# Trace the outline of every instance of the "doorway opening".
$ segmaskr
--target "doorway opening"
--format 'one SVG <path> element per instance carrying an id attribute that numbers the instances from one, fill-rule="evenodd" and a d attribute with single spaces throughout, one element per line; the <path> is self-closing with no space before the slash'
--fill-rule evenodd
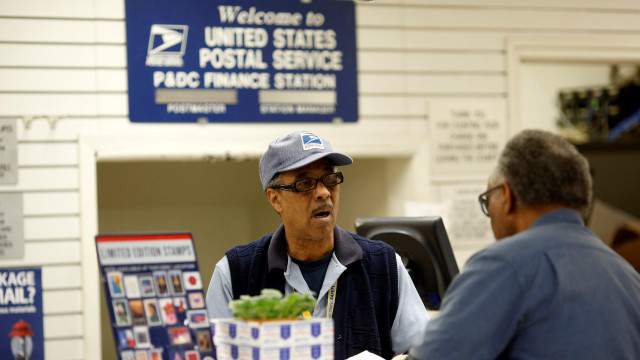
<path id="1" fill-rule="evenodd" d="M 249 242 L 275 229 L 279 223 L 279 218 L 266 201 L 260 185 L 258 173 L 258 158 L 238 160 L 199 161 L 98 161 L 96 165 L 98 214 L 98 229 L 100 234 L 190 232 L 193 237 L 201 276 L 206 290 L 215 265 L 229 248 Z M 389 177 L 389 164 L 395 159 L 383 158 L 356 159 L 355 166 L 340 167 L 345 176 L 345 181 L 342 185 L 338 225 L 349 231 L 354 231 L 354 222 L 357 217 L 385 216 L 389 214 L 389 195 L 393 191 Z M 105 300 L 100 286 L 101 347 L 102 359 L 115 358 L 115 346 Z"/>

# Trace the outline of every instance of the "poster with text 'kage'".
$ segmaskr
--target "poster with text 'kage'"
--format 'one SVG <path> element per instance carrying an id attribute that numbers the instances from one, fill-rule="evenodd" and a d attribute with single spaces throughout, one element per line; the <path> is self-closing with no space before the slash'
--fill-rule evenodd
<path id="1" fill-rule="evenodd" d="M 198 268 L 191 234 L 149 234 L 145 235 L 96 235 L 96 243 L 102 278 L 119 360 L 214 360 L 214 349 L 208 316 L 206 310 L 201 277 Z"/>
<path id="2" fill-rule="evenodd" d="M 42 284 L 41 268 L 0 268 L 0 359 L 7 360 L 44 360 L 44 338 L 43 315 Z"/>

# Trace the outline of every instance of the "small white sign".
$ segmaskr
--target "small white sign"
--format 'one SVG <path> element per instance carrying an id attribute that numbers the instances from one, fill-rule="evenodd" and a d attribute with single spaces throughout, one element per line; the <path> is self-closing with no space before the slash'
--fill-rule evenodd
<path id="1" fill-rule="evenodd" d="M 504 100 L 461 99 L 459 100 L 438 100 L 430 102 L 430 121 L 431 157 L 432 173 L 435 178 L 476 175 L 486 177 L 495 165 L 500 152 L 506 142 L 506 105 Z"/>
<path id="2" fill-rule="evenodd" d="M 16 120 L 6 119 L 0 119 L 0 184 L 16 184 L 18 180 L 17 169 L 17 141 Z"/>
<path id="3" fill-rule="evenodd" d="M 0 193 L 0 259 L 19 258 L 24 258 L 23 217 L 22 211 L 23 207 L 23 198 L 21 193 Z"/>
<path id="4" fill-rule="evenodd" d="M 447 199 L 448 205 L 446 216 L 446 224 L 449 237 L 459 243 L 464 242 L 493 242 L 493 237 L 489 218 L 482 213 L 478 200 L 478 195 L 486 190 L 486 185 L 480 183 L 475 184 L 458 184 L 442 185 L 440 188 L 440 199 Z"/>
<path id="5" fill-rule="evenodd" d="M 482 212 L 476 197 L 485 190 L 485 185 L 478 183 L 466 183 L 464 184 L 454 184 L 436 185 L 435 189 L 439 194 L 440 202 L 428 202 L 410 201 L 405 203 L 405 216 L 442 216 L 447 233 L 452 245 L 458 245 L 462 243 L 489 243 L 493 241 L 493 237 L 490 225 L 490 221 Z"/>

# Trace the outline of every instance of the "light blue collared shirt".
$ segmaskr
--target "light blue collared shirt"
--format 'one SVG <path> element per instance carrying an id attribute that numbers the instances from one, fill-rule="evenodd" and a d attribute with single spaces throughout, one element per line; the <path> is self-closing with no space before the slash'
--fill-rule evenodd
<path id="1" fill-rule="evenodd" d="M 585 227 L 578 212 L 568 209 L 559 209 L 540 216 L 529 229 L 499 241 L 474 255 L 448 289 L 438 316 L 426 325 L 420 344 L 410 350 L 411 359 L 606 359 L 640 359 L 640 275 L 626 262 Z"/>

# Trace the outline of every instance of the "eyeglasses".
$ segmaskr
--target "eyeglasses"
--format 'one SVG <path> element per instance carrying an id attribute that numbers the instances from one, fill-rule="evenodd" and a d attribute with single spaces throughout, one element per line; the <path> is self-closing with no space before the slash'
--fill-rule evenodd
<path id="1" fill-rule="evenodd" d="M 494 191 L 501 188 L 503 184 L 501 184 L 494 187 L 493 187 L 482 193 L 478 196 L 478 200 L 482 211 L 486 216 L 489 216 L 488 206 L 489 200 L 489 194 Z"/>
<path id="2" fill-rule="evenodd" d="M 324 186 L 328 188 L 333 187 L 343 182 L 344 180 L 343 174 L 340 172 L 332 172 L 324 175 L 318 178 L 305 178 L 299 179 L 294 182 L 290 184 L 280 184 L 271 186 L 271 188 L 290 191 L 297 192 L 306 192 L 316 189 L 318 181 L 322 182 Z"/>

